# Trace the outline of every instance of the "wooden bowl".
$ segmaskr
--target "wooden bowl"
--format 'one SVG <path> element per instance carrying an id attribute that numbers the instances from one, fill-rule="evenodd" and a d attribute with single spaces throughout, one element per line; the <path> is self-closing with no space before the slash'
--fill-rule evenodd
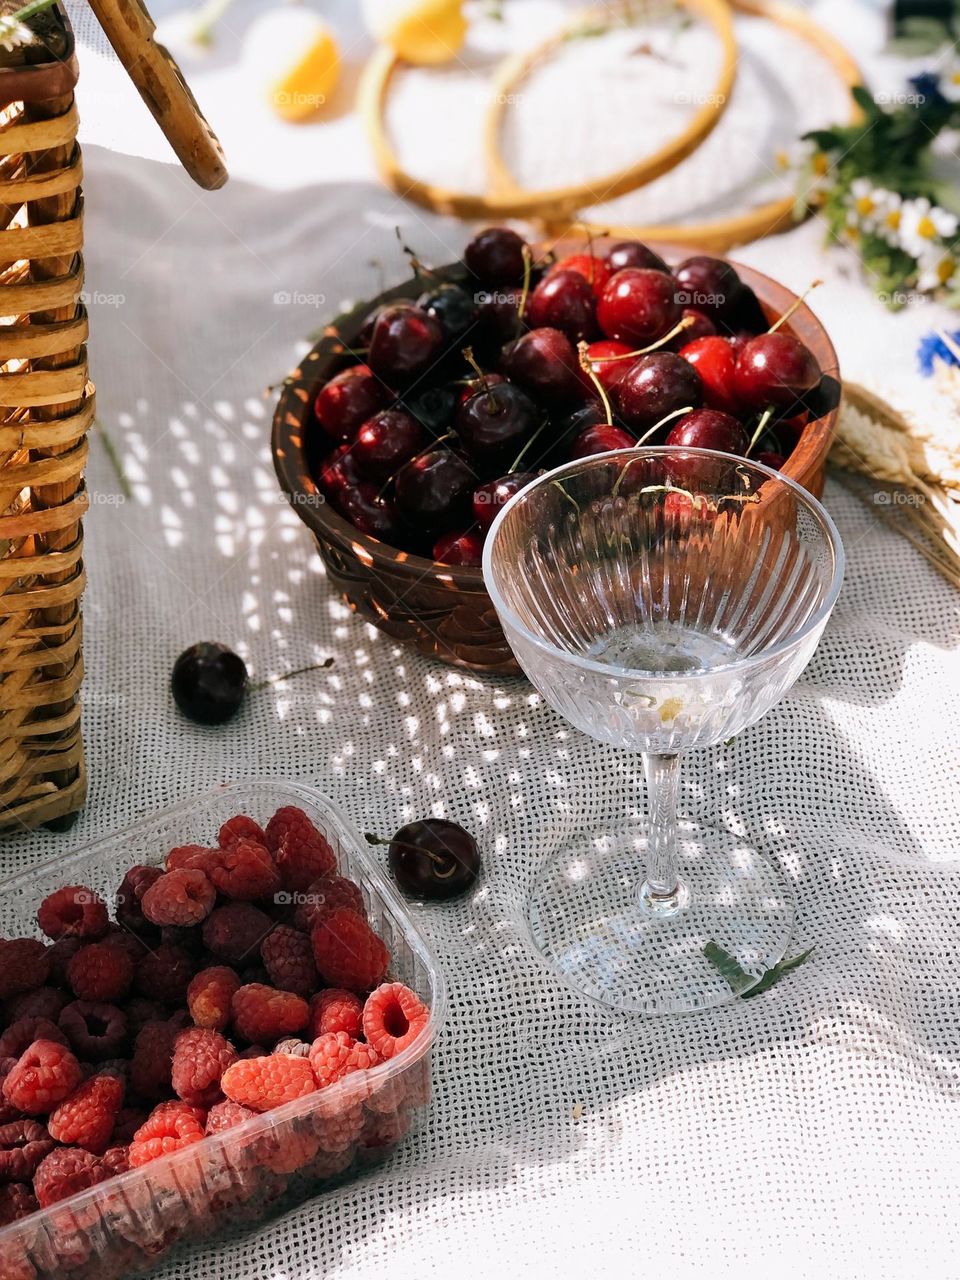
<path id="1" fill-rule="evenodd" d="M 312 403 L 320 386 L 348 363 L 340 339 L 352 343 L 373 305 L 417 296 L 422 287 L 412 280 L 366 301 L 339 319 L 285 381 L 274 417 L 272 447 L 277 478 L 298 515 L 313 532 L 331 583 L 354 609 L 387 634 L 427 655 L 467 669 L 502 674 L 519 674 L 519 669 L 505 640 L 478 567 L 447 566 L 389 546 L 359 532 L 326 502 L 311 476 L 321 456 L 333 447 L 314 426 Z M 826 461 L 835 430 L 840 396 L 837 356 L 827 333 L 812 311 L 803 303 L 783 327 L 809 346 L 825 374 L 812 406 L 812 415 L 782 471 L 818 496 L 822 491 Z M 769 322 L 774 323 L 797 299 L 790 290 L 756 270 L 734 262 L 741 279 L 753 289 Z M 440 277 L 456 279 L 463 269 L 457 264 L 437 270 Z"/>

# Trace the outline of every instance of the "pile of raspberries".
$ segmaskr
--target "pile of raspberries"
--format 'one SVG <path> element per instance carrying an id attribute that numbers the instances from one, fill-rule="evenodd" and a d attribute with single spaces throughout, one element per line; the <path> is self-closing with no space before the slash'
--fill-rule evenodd
<path id="1" fill-rule="evenodd" d="M 0 940 L 0 1227 L 120 1174 L 238 1125 L 249 1118 L 387 1061 L 412 1044 L 428 1023 L 429 1011 L 411 989 L 386 979 L 391 956 L 368 922 L 359 886 L 339 874 L 331 846 L 301 809 L 284 806 L 262 827 L 242 814 L 222 826 L 215 849 L 192 844 L 170 850 L 163 866 L 132 866 L 118 888 L 113 922 L 103 901 L 86 886 L 64 886 L 43 900 L 36 917 L 44 937 Z M 342 1172 L 358 1148 L 389 1145 L 405 1132 L 407 1108 L 425 1100 L 402 1076 L 389 1077 L 380 1088 L 357 1075 L 354 1088 L 330 1093 L 331 1102 L 249 1144 L 249 1165 L 260 1177 Z"/>

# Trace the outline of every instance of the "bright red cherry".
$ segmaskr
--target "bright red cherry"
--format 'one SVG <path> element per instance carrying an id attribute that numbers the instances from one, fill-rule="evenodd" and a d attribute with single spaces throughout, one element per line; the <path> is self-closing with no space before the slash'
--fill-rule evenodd
<path id="1" fill-rule="evenodd" d="M 465 248 L 464 259 L 467 268 L 484 284 L 490 286 L 514 284 L 522 280 L 524 275 L 524 253 L 525 241 L 515 232 L 505 227 L 492 227 L 479 232 Z"/>
<path id="2" fill-rule="evenodd" d="M 591 389 L 580 367 L 577 354 L 567 336 L 557 329 L 548 327 L 531 330 L 504 348 L 501 357 L 501 367 L 508 377 L 522 386 L 535 398 L 552 408 L 559 408 L 583 401 Z"/>
<path id="3" fill-rule="evenodd" d="M 703 389 L 699 375 L 690 363 L 675 353 L 657 351 L 641 357 L 630 365 L 627 372 L 615 388 L 613 397 L 620 415 L 626 425 L 640 432 L 647 430 L 672 413 L 686 406 L 697 408 L 702 403 Z"/>
<path id="4" fill-rule="evenodd" d="M 571 454 L 572 459 L 579 459 L 606 452 L 633 447 L 637 441 L 627 431 L 607 423 L 603 423 L 588 427 L 577 436 L 573 443 Z"/>
<path id="5" fill-rule="evenodd" d="M 563 331 L 574 343 L 590 337 L 596 329 L 596 302 L 594 292 L 586 278 L 578 271 L 554 270 L 541 280 L 529 297 L 526 318 L 532 328 L 552 327 Z"/>
<path id="6" fill-rule="evenodd" d="M 681 307 L 676 298 L 676 284 L 671 277 L 658 270 L 626 268 L 613 275 L 604 289 L 597 308 L 597 319 L 601 329 L 607 337 L 641 347 L 649 344 L 663 335 L 677 323 L 681 314 Z"/>
<path id="7" fill-rule="evenodd" d="M 318 391 L 314 403 L 314 411 L 318 424 L 331 437 L 344 441 L 352 440 L 359 426 L 369 417 L 388 402 L 388 394 L 379 380 L 366 364 L 351 367 L 334 376 Z"/>
<path id="8" fill-rule="evenodd" d="M 595 255 L 587 253 L 567 255 L 552 265 L 547 272 L 545 279 L 563 271 L 573 271 L 579 274 L 587 281 L 594 293 L 598 297 L 615 269 L 605 260 Z"/>
<path id="9" fill-rule="evenodd" d="M 383 480 L 391 475 L 423 447 L 423 432 L 419 422 L 410 414 L 400 409 L 389 409 L 376 414 L 360 426 L 353 448 L 353 456 L 359 470 L 366 478 Z"/>
<path id="10" fill-rule="evenodd" d="M 630 367 L 631 361 L 611 358 L 629 355 L 632 349 L 625 343 L 605 339 L 590 344 L 587 349 L 587 355 L 593 372 L 608 394 L 616 384 L 620 382 Z"/>
<path id="11" fill-rule="evenodd" d="M 482 484 L 475 490 L 472 501 L 474 515 L 477 523 L 485 530 L 489 528 L 499 511 L 511 497 L 535 478 L 535 472 L 516 472 Z"/>
<path id="12" fill-rule="evenodd" d="M 779 330 L 752 337 L 742 348 L 737 357 L 734 375 L 734 389 L 741 402 L 747 407 L 759 410 L 767 406 L 784 407 L 792 405 L 804 394 L 814 389 L 821 380 L 821 371 L 817 360 L 805 345 L 790 334 Z"/>
<path id="13" fill-rule="evenodd" d="M 530 397 L 518 386 L 506 380 L 479 390 L 458 407 L 455 419 L 455 429 L 466 452 L 480 464 L 488 465 L 492 463 L 506 464 L 540 423 L 542 415 Z"/>
<path id="14" fill-rule="evenodd" d="M 616 243 L 607 252 L 606 261 L 611 272 L 616 272 L 625 268 L 652 269 L 669 274 L 669 267 L 663 259 L 646 245 L 638 241 L 627 240 Z"/>
<path id="15" fill-rule="evenodd" d="M 442 535 L 435 543 L 432 554 L 435 561 L 451 565 L 468 566 L 478 566 L 482 564 L 483 546 L 483 536 L 472 530 L 454 532 Z"/>
<path id="16" fill-rule="evenodd" d="M 378 315 L 373 327 L 368 354 L 369 367 L 390 385 L 397 385 L 409 382 L 435 363 L 444 348 L 443 331 L 437 319 L 423 310 L 406 304 L 396 304 L 384 308 Z"/>
<path id="17" fill-rule="evenodd" d="M 360 531 L 381 541 L 392 542 L 397 540 L 401 533 L 395 507 L 391 500 L 380 495 L 377 485 L 369 482 L 361 482 L 344 489 L 339 498 L 336 509 Z"/>
<path id="18" fill-rule="evenodd" d="M 746 451 L 749 441 L 741 424 L 731 415 L 712 409 L 702 408 L 693 411 L 677 420 L 667 436 L 666 445 L 672 446 L 709 449 L 741 455 Z"/>
<path id="19" fill-rule="evenodd" d="M 696 339 L 681 348 L 680 355 L 695 368 L 703 383 L 703 398 L 706 405 L 732 415 L 738 414 L 740 404 L 734 388 L 734 374 L 736 362 L 736 350 L 729 339 L 718 336 L 709 336 Z"/>
<path id="20" fill-rule="evenodd" d="M 413 528 L 430 533 L 439 533 L 459 525 L 469 517 L 472 494 L 477 482 L 475 471 L 462 456 L 443 446 L 439 446 L 410 460 L 397 472 L 395 482 L 396 504 L 403 516 Z"/>
<path id="21" fill-rule="evenodd" d="M 734 315 L 743 286 L 735 269 L 724 260 L 706 255 L 696 255 L 678 264 L 673 273 L 679 287 L 679 299 L 682 304 L 694 308 L 715 318 L 721 318 Z"/>

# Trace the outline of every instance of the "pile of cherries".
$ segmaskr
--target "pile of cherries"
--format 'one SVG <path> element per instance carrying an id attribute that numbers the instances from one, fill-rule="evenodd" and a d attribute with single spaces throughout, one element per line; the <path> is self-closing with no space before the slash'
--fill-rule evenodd
<path id="1" fill-rule="evenodd" d="M 354 344 L 343 348 L 346 365 L 321 387 L 314 401 L 313 476 L 324 497 L 357 529 L 394 546 L 452 565 L 479 565 L 485 535 L 500 507 L 542 469 L 589 455 L 646 443 L 708 448 L 753 458 L 779 470 L 810 416 L 803 400 L 821 383 L 821 369 L 807 346 L 776 324 L 770 329 L 755 295 L 727 261 L 707 256 L 693 256 L 672 269 L 640 241 L 617 242 L 602 257 L 590 251 L 540 262 L 516 231 L 498 226 L 482 231 L 467 245 L 462 266 L 438 278 L 413 261 L 423 292 L 419 298 L 378 305 L 367 317 Z"/>

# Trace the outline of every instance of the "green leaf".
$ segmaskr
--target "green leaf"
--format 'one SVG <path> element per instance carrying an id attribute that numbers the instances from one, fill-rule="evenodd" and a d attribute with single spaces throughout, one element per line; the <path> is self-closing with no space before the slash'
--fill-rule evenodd
<path id="1" fill-rule="evenodd" d="M 708 961 L 725 980 L 734 992 L 744 998 L 759 994 L 767 990 L 782 978 L 784 974 L 804 963 L 813 951 L 813 947 L 790 959 L 782 959 L 772 968 L 766 971 L 758 981 L 741 967 L 736 958 L 712 941 L 708 941 L 703 948 L 703 954 Z"/>
<path id="2" fill-rule="evenodd" d="M 867 116 L 871 118 L 879 117 L 884 114 L 881 108 L 865 85 L 858 84 L 851 87 L 851 95 Z"/>

